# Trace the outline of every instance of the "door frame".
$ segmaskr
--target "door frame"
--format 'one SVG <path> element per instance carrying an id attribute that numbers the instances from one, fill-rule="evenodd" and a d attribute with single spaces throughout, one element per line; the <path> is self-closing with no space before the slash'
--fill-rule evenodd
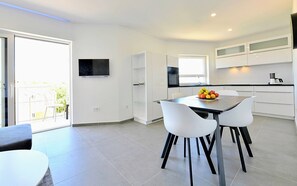
<path id="1" fill-rule="evenodd" d="M 73 85 L 72 76 L 73 78 L 72 71 L 72 41 L 68 40 L 50 37 L 39 35 L 21 32 L 10 30 L 0 28 L 0 37 L 6 38 L 7 40 L 7 58 L 6 62 L 7 64 L 6 68 L 7 70 L 6 74 L 7 80 L 6 88 L 7 92 L 7 106 L 8 118 L 6 122 L 8 123 L 8 126 L 16 125 L 15 120 L 16 122 L 15 107 L 15 37 L 21 37 L 38 40 L 52 42 L 69 45 L 69 75 L 70 73 L 69 82 L 69 104 L 70 108 L 73 108 L 73 100 L 72 102 L 73 95 L 73 91 L 72 89 Z M 73 122 L 73 109 L 71 109 L 69 113 L 70 113 L 70 117 L 69 118 L 70 122 L 70 126 L 72 126 Z"/>
<path id="2" fill-rule="evenodd" d="M 4 30 L 0 30 L 0 37 L 6 38 L 7 40 L 7 44 L 6 42 L 7 47 L 6 56 L 6 81 L 5 86 L 7 97 L 7 112 L 8 114 L 7 121 L 5 121 L 5 126 L 8 126 L 15 125 L 15 110 L 14 105 L 15 101 L 14 96 L 14 68 L 15 62 L 14 64 L 15 58 L 14 53 L 14 34 L 8 31 Z"/>

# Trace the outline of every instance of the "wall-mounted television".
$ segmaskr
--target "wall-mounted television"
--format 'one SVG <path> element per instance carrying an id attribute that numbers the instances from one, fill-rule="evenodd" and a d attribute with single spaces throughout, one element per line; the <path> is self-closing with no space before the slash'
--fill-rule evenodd
<path id="1" fill-rule="evenodd" d="M 109 59 L 79 59 L 79 76 L 108 76 L 110 75 L 109 70 Z"/>
<path id="2" fill-rule="evenodd" d="M 293 48 L 296 49 L 297 47 L 297 13 L 293 13 L 295 14 L 291 14 L 292 27 L 293 39 Z"/>

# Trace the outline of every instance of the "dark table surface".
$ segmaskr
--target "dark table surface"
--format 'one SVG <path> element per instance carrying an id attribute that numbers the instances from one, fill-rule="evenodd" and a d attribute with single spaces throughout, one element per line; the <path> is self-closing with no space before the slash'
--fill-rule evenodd
<path id="1" fill-rule="evenodd" d="M 243 96 L 219 96 L 217 99 L 213 100 L 200 99 L 196 96 L 187 96 L 189 97 L 185 97 L 168 100 L 169 101 L 187 105 L 188 106 L 193 109 L 198 109 L 201 111 L 212 113 L 220 113 L 231 109 L 237 105 L 247 97 Z"/>

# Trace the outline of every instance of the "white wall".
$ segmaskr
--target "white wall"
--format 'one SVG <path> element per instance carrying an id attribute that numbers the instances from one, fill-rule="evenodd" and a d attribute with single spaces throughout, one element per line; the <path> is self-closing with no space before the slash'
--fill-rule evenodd
<path id="1" fill-rule="evenodd" d="M 215 83 L 219 84 L 224 83 L 230 84 L 243 83 L 256 83 L 264 84 L 268 83 L 269 79 L 269 73 L 276 72 L 276 76 L 283 79 L 285 83 L 293 83 L 293 76 L 292 63 L 286 63 L 282 64 L 277 64 L 265 65 L 251 66 L 242 68 L 242 67 L 235 68 L 217 69 L 214 70 L 213 78 L 215 79 Z M 256 40 L 283 35 L 291 33 L 291 29 L 288 27 L 284 28 L 278 29 L 263 33 L 259 33 L 252 35 L 236 39 L 223 42 L 217 43 L 216 47 L 219 47 L 243 43 Z"/>
<path id="2" fill-rule="evenodd" d="M 181 54 L 187 54 L 192 55 L 190 54 L 199 55 L 204 55 L 209 57 L 209 75 L 210 83 L 213 83 L 214 79 L 215 64 L 214 53 L 214 43 L 208 42 L 191 42 L 173 41 L 166 41 L 166 53 L 169 55 L 175 56 Z"/>
<path id="3" fill-rule="evenodd" d="M 132 118 L 132 105 L 131 62 L 131 54 L 137 53 L 145 50 L 153 52 L 164 52 L 163 42 L 147 35 L 139 33 L 129 29 L 117 26 L 76 25 L 74 31 L 75 40 L 73 44 L 73 109 L 74 111 L 73 116 L 75 124 L 106 122 L 116 122 Z M 93 77 L 91 78 L 78 76 L 78 67 L 77 63 L 79 58 L 106 58 L 110 59 L 110 77 Z M 95 106 L 100 108 L 100 112 L 94 112 Z"/>
<path id="4" fill-rule="evenodd" d="M 73 39 L 72 32 L 72 24 L 70 23 L 63 22 L 40 16 L 34 14 L 8 8 L 1 6 L 0 7 L 0 28 L 9 29 L 17 31 L 30 33 L 40 35 L 70 40 Z"/>
<path id="5" fill-rule="evenodd" d="M 144 51 L 147 51 L 157 53 L 165 53 L 164 41 L 158 39 L 142 33 L 123 27 L 118 27 L 118 45 L 119 43 L 118 51 L 118 55 L 120 62 L 119 83 L 118 85 L 119 89 L 118 93 L 119 99 L 119 120 L 124 120 L 129 119 L 133 117 L 132 112 L 132 78 L 131 55 Z"/>
<path id="6" fill-rule="evenodd" d="M 297 127 L 297 105 L 296 107 L 297 103 L 297 51 L 295 48 L 293 51 L 293 66 L 294 82 L 295 98 L 295 119 L 296 129 Z M 296 13 L 297 11 L 297 0 L 293 0 L 292 11 L 292 13 Z M 296 35 L 295 37 L 297 37 Z"/>

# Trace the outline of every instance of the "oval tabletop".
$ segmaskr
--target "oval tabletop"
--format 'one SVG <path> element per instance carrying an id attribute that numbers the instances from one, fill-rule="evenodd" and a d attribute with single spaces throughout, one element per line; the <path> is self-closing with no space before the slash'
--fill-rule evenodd
<path id="1" fill-rule="evenodd" d="M 0 185 L 4 185 L 25 186 L 23 185 L 33 186 L 38 185 L 44 176 L 48 168 L 48 159 L 46 155 L 40 152 L 32 150 L 15 150 L 11 151 L 0 152 Z"/>

